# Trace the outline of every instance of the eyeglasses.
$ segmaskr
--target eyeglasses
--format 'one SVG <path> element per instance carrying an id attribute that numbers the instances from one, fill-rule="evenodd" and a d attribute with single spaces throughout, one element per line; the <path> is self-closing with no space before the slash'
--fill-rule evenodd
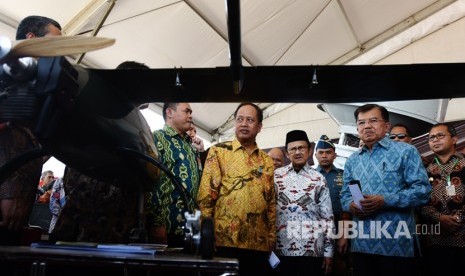
<path id="1" fill-rule="evenodd" d="M 391 134 L 390 133 L 389 138 L 393 140 L 397 137 L 399 139 L 404 139 L 409 136 L 406 134 L 400 133 L 398 134 Z"/>
<path id="2" fill-rule="evenodd" d="M 428 138 L 429 141 L 433 141 L 437 138 L 439 140 L 441 140 L 445 138 L 445 136 L 449 135 L 448 134 L 442 133 L 438 133 L 434 135 L 430 135 Z"/>
<path id="3" fill-rule="evenodd" d="M 358 120 L 356 123 L 358 128 L 359 127 L 364 127 L 368 124 L 372 125 L 376 125 L 381 122 L 383 122 L 386 120 L 375 118 L 371 118 L 367 120 Z"/>
<path id="4" fill-rule="evenodd" d="M 255 121 L 255 119 L 250 117 L 246 118 L 241 117 L 237 117 L 235 120 L 235 122 L 240 124 L 244 122 L 245 120 L 247 124 L 253 124 Z"/>
<path id="5" fill-rule="evenodd" d="M 295 154 L 297 151 L 302 152 L 306 151 L 309 148 L 306 146 L 299 146 L 297 147 L 293 147 L 288 149 L 288 152 L 291 154 Z"/>

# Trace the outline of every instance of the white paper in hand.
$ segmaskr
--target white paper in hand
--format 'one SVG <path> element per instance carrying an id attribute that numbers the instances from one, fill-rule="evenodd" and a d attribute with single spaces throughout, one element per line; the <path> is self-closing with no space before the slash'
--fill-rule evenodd
<path id="1" fill-rule="evenodd" d="M 362 200 L 364 198 L 362 193 L 360 189 L 360 185 L 356 183 L 350 183 L 349 186 L 350 191 L 352 195 L 355 205 L 361 210 L 363 210 L 362 205 L 361 207 L 360 200 Z"/>
<path id="2" fill-rule="evenodd" d="M 272 251 L 270 255 L 269 260 L 270 265 L 273 269 L 277 267 L 279 265 L 280 261 L 276 254 Z"/>

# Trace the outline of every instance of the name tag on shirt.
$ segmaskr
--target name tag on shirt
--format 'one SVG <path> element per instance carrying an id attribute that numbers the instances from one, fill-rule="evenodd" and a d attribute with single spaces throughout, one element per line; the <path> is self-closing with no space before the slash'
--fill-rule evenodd
<path id="1" fill-rule="evenodd" d="M 453 185 L 450 185 L 446 186 L 446 191 L 448 196 L 454 196 L 456 195 L 455 186 Z"/>

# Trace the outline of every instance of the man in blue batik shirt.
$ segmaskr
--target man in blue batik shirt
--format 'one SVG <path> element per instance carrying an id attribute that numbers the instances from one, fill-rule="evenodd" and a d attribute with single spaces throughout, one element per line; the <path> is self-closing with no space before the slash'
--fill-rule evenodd
<path id="1" fill-rule="evenodd" d="M 354 113 L 359 136 L 365 145 L 349 157 L 344 168 L 343 186 L 341 193 L 341 202 L 343 211 L 352 213 L 354 223 L 351 247 L 353 262 L 354 275 L 385 275 L 388 271 L 390 275 L 413 275 L 418 268 L 415 257 L 416 225 L 413 209 L 427 203 L 430 197 L 431 190 L 426 171 L 422 163 L 420 155 L 415 147 L 406 143 L 398 143 L 389 139 L 386 135 L 390 127 L 388 111 L 384 107 L 374 104 L 367 104 L 357 108 Z M 354 203 L 350 190 L 349 185 L 352 180 L 359 180 L 364 199 L 360 200 L 360 208 Z"/>

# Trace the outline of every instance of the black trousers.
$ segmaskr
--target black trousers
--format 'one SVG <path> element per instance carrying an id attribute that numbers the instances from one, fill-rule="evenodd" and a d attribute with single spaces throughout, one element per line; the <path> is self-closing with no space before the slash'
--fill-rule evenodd
<path id="1" fill-rule="evenodd" d="M 463 266 L 465 259 L 465 247 L 441 246 L 430 246 L 425 249 L 424 260 L 423 264 L 426 272 L 425 275 L 429 275 L 433 276 L 440 275 L 446 275 L 450 276 L 457 275 L 464 275 L 465 273 Z"/>
<path id="2" fill-rule="evenodd" d="M 228 247 L 216 247 L 216 256 L 221 257 L 231 258 L 235 258 L 239 260 L 239 275 L 255 276 L 262 275 L 271 275 L 272 271 L 271 267 L 268 261 L 270 253 L 264 251 L 260 251 L 244 249 Z"/>
<path id="3" fill-rule="evenodd" d="M 302 276 L 306 275 L 317 276 L 324 276 L 324 271 L 322 267 L 323 261 L 323 257 L 298 256 L 293 257 L 285 256 L 278 256 L 280 260 L 280 264 L 276 267 L 274 275 L 285 276 L 291 275 L 294 276 Z"/>
<path id="4" fill-rule="evenodd" d="M 394 276 L 407 275 L 412 276 L 419 275 L 420 268 L 418 259 L 413 257 L 407 257 L 387 256 L 354 252 L 352 253 L 353 269 L 353 276 L 374 276 L 372 275 L 380 276 Z"/>

